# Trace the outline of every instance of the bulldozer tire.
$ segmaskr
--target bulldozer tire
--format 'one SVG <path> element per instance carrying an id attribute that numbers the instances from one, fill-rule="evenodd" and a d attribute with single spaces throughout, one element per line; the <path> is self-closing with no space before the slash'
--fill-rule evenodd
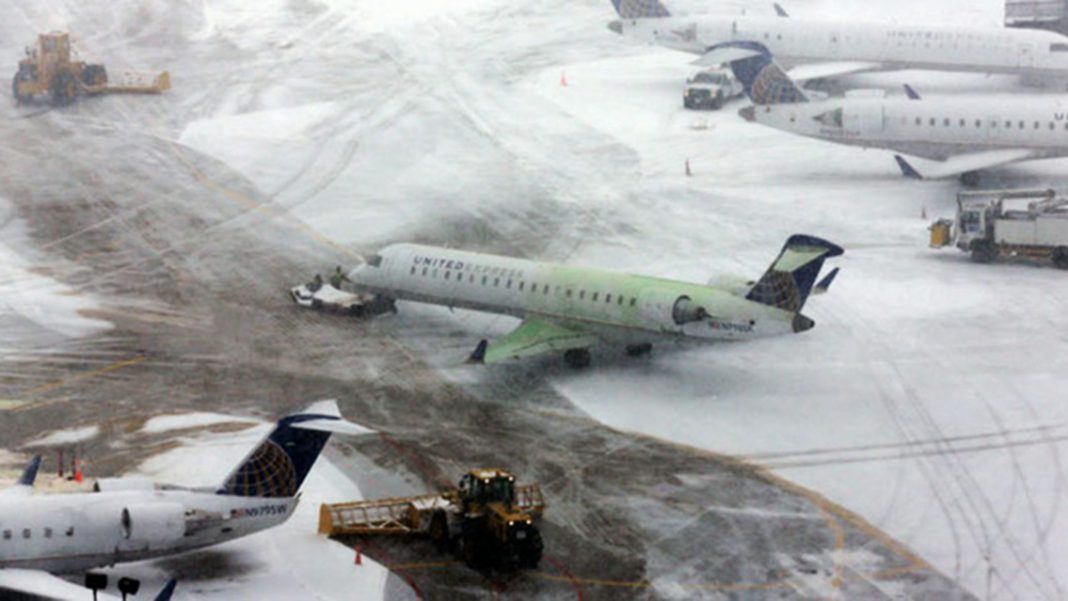
<path id="1" fill-rule="evenodd" d="M 544 544 L 540 532 L 537 528 L 531 528 L 528 532 L 528 537 L 522 546 L 519 550 L 519 559 L 521 567 L 532 568 L 536 568 L 540 562 L 543 554 Z"/>
<path id="2" fill-rule="evenodd" d="M 489 558 L 489 551 L 485 534 L 479 529 L 475 529 L 464 533 L 460 540 L 461 548 L 461 555 L 465 563 L 474 570 L 481 570 L 487 566 Z"/>
<path id="3" fill-rule="evenodd" d="M 65 71 L 56 75 L 50 87 L 51 101 L 54 106 L 67 106 L 73 102 L 77 94 L 77 82 L 73 75 Z"/>
<path id="4" fill-rule="evenodd" d="M 444 511 L 436 511 L 433 515 L 430 522 L 428 533 L 437 548 L 441 551 L 445 551 L 449 550 L 451 540 L 449 535 L 447 519 Z"/>
<path id="5" fill-rule="evenodd" d="M 984 241 L 978 241 L 973 243 L 971 249 L 971 257 L 974 262 L 981 263 L 991 263 L 997 256 L 997 250 L 992 243 Z"/>
<path id="6" fill-rule="evenodd" d="M 103 65 L 94 64 L 90 65 L 87 65 L 83 70 L 81 75 L 83 84 L 87 86 L 95 86 L 102 85 L 107 83 L 107 74 L 106 69 Z"/>
<path id="7" fill-rule="evenodd" d="M 36 68 L 20 68 L 13 79 L 12 86 L 12 90 L 13 96 L 18 104 L 26 103 L 32 100 L 32 95 L 19 95 L 19 83 L 23 81 L 31 81 L 36 79 Z"/>

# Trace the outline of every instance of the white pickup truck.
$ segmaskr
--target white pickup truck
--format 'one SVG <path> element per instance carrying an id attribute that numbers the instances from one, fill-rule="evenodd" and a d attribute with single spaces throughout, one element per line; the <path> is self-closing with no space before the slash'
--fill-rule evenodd
<path id="1" fill-rule="evenodd" d="M 683 105 L 685 109 L 706 110 L 718 110 L 729 100 L 742 94 L 744 90 L 742 85 L 728 70 L 720 68 L 715 68 L 702 71 L 687 79 L 683 94 Z"/>

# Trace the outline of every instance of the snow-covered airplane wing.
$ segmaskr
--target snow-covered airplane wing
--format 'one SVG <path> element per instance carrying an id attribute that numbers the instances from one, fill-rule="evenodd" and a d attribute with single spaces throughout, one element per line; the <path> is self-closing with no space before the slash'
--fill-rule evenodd
<path id="1" fill-rule="evenodd" d="M 505 336 L 488 344 L 481 357 L 481 361 L 488 364 L 553 352 L 579 348 L 587 348 L 599 342 L 598 338 L 590 334 L 538 318 L 528 318 L 518 328 Z"/>
<path id="2" fill-rule="evenodd" d="M 43 571 L 22 569 L 0 569 L 0 598 L 7 598 L 2 594 L 6 592 L 56 601 L 84 601 L 92 596 L 90 591 L 83 587 L 66 581 Z M 169 601 L 175 589 L 176 581 L 170 580 L 156 597 L 154 601 Z M 119 601 L 117 597 L 100 592 L 96 598 L 100 601 Z"/>
<path id="3" fill-rule="evenodd" d="M 698 58 L 691 62 L 691 64 L 701 66 L 715 66 L 729 63 L 761 55 L 761 51 L 757 50 L 728 44 L 721 44 L 712 47 Z"/>
<path id="4" fill-rule="evenodd" d="M 27 496 L 31 494 L 33 485 L 42 460 L 42 456 L 36 455 L 29 463 L 24 470 L 19 480 L 14 486 L 0 491 L 0 496 L 7 497 Z"/>
<path id="5" fill-rule="evenodd" d="M 805 81 L 861 73 L 884 70 L 884 66 L 880 63 L 874 62 L 850 61 L 843 61 L 839 62 L 832 62 L 816 63 L 797 66 L 787 71 L 787 75 L 794 81 Z"/>
<path id="6" fill-rule="evenodd" d="M 895 155 L 895 159 L 903 174 L 907 177 L 915 179 L 938 179 L 952 177 L 965 173 L 1022 161 L 1038 157 L 1036 151 L 1029 149 L 1005 149 L 972 153 L 953 156 L 944 161 L 908 160 L 900 155 Z"/>

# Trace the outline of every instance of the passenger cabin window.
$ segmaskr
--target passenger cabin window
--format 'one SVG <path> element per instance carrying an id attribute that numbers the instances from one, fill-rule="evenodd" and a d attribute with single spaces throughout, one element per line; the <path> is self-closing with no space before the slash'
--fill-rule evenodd
<path id="1" fill-rule="evenodd" d="M 950 124 L 950 120 L 949 118 L 945 118 L 944 121 L 944 126 L 948 127 Z"/>
<path id="2" fill-rule="evenodd" d="M 445 270 L 444 279 L 449 281 L 451 272 L 447 270 L 446 272 Z"/>
<path id="3" fill-rule="evenodd" d="M 74 535 L 75 530 L 74 526 L 70 526 L 65 532 L 65 536 L 70 537 Z"/>
<path id="4" fill-rule="evenodd" d="M 413 275 L 414 275 L 416 271 L 416 267 L 413 265 L 410 270 L 410 274 Z"/>
<path id="5" fill-rule="evenodd" d="M 425 266 L 422 270 L 422 275 L 425 276 L 428 274 L 428 268 L 426 267 Z"/>
<path id="6" fill-rule="evenodd" d="M 25 539 L 30 539 L 31 537 L 31 530 L 28 528 L 22 530 L 22 537 Z"/>
<path id="7" fill-rule="evenodd" d="M 636 298 L 632 297 L 630 300 L 630 306 L 632 307 L 636 306 Z"/>
<path id="8" fill-rule="evenodd" d="M 605 302 L 609 304 L 610 304 L 612 300 L 612 296 L 610 293 L 605 295 Z"/>
<path id="9" fill-rule="evenodd" d="M 922 124 L 922 118 L 920 117 L 916 117 L 915 119 L 915 123 L 917 126 L 921 126 Z"/>
<path id="10" fill-rule="evenodd" d="M 367 264 L 372 267 L 380 267 L 382 263 L 382 258 L 379 254 L 374 254 L 368 259 Z"/>
<path id="11" fill-rule="evenodd" d="M 10 540 L 12 537 L 12 531 L 10 530 L 4 530 L 3 533 L 3 539 L 6 540 Z"/>
<path id="12" fill-rule="evenodd" d="M 513 282 L 510 278 L 506 283 L 506 288 L 510 289 L 512 286 L 512 282 Z"/>
<path id="13" fill-rule="evenodd" d="M 518 288 L 519 291 L 523 291 L 524 290 L 525 282 L 520 280 Z"/>
<path id="14" fill-rule="evenodd" d="M 934 118 L 930 118 L 929 123 L 930 126 L 935 126 L 936 124 L 936 119 Z"/>
<path id="15" fill-rule="evenodd" d="M 52 538 L 53 531 L 50 527 L 46 527 L 45 529 L 44 527 L 44 534 L 45 538 Z"/>
<path id="16" fill-rule="evenodd" d="M 500 282 L 500 278 L 495 278 L 494 280 L 494 284 L 492 284 L 496 287 L 498 287 Z"/>
<path id="17" fill-rule="evenodd" d="M 566 295 L 568 298 L 572 297 L 572 293 L 573 293 L 572 289 L 567 289 L 566 291 Z"/>
<path id="18" fill-rule="evenodd" d="M 585 290 L 580 290 L 579 297 L 580 300 L 585 298 L 586 292 Z"/>
<path id="19" fill-rule="evenodd" d="M 598 300 L 599 293 L 598 292 L 594 292 L 591 297 L 591 300 L 595 302 Z"/>
<path id="20" fill-rule="evenodd" d="M 483 276 L 481 281 L 482 285 L 486 285 L 488 280 L 488 276 Z"/>

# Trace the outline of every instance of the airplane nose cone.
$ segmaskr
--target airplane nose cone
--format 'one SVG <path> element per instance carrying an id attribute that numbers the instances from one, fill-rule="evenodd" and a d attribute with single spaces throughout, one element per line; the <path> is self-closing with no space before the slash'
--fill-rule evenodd
<path id="1" fill-rule="evenodd" d="M 623 30 L 623 26 L 622 21 L 618 20 L 613 20 L 607 24 L 608 29 L 618 34 L 622 34 Z"/>
<path id="2" fill-rule="evenodd" d="M 744 119 L 749 122 L 755 121 L 755 106 L 748 106 L 739 110 L 738 114 Z"/>

